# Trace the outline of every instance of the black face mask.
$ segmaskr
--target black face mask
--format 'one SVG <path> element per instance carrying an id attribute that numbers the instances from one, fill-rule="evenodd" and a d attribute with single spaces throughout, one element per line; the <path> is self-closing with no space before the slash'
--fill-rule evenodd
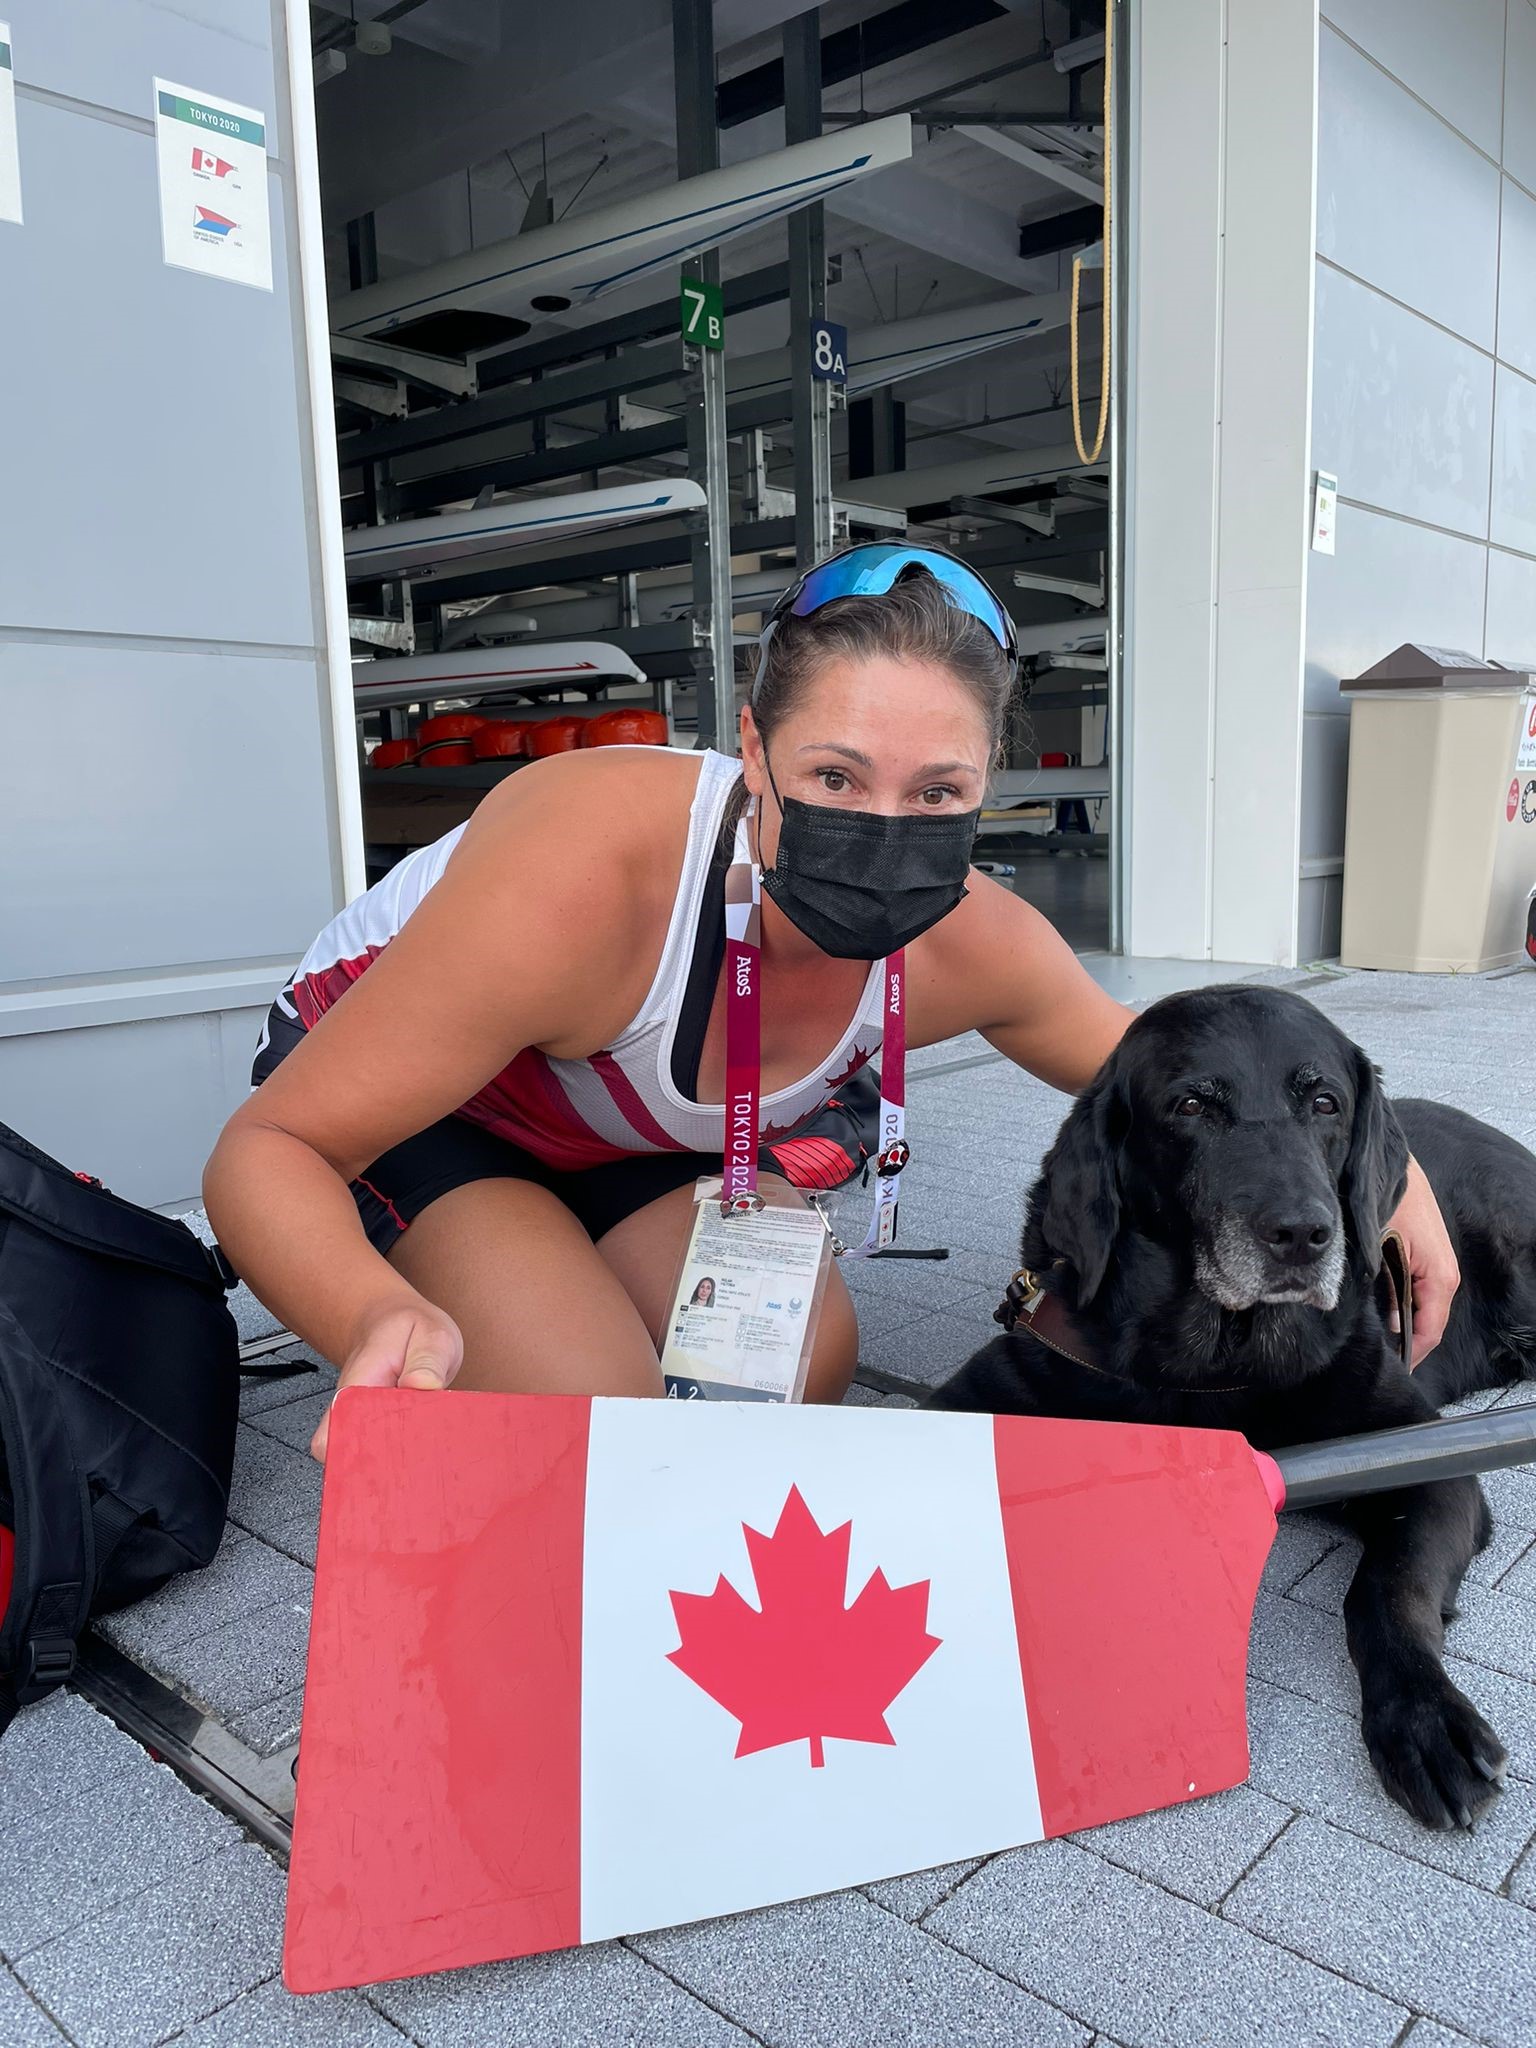
<path id="1" fill-rule="evenodd" d="M 776 863 L 763 873 L 763 887 L 793 924 L 822 951 L 836 958 L 875 960 L 897 951 L 937 923 L 962 900 L 981 810 L 960 814 L 890 816 L 781 799 L 769 769 L 769 779 L 782 815 Z"/>

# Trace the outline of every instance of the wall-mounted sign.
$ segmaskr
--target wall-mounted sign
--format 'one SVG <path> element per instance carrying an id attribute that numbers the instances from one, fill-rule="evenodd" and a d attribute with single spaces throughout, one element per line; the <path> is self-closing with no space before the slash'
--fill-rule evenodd
<path id="1" fill-rule="evenodd" d="M 724 345 L 723 298 L 720 287 L 684 279 L 680 289 L 680 328 L 684 341 L 693 346 L 721 350 Z"/>
<path id="2" fill-rule="evenodd" d="M 1337 476 L 1320 470 L 1315 473 L 1315 480 L 1311 550 L 1331 555 L 1335 553 L 1338 483 Z"/>
<path id="3" fill-rule="evenodd" d="M 0 20 L 0 221 L 22 223 L 22 211 L 10 29 L 8 23 Z"/>
<path id="4" fill-rule="evenodd" d="M 824 320 L 812 323 L 811 373 L 814 380 L 846 384 L 848 349 L 846 326 Z"/>
<path id="5" fill-rule="evenodd" d="M 164 262 L 170 265 L 269 291 L 272 281 L 265 118 L 261 112 L 157 78 L 154 82 L 157 153 Z"/>

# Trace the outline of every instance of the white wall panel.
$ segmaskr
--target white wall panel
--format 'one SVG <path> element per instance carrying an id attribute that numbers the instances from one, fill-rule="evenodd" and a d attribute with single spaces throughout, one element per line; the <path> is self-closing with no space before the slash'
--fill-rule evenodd
<path id="1" fill-rule="evenodd" d="M 78 0 L 9 0 L 7 17 L 12 27 L 18 78 L 31 85 L 149 120 L 153 118 L 153 78 L 158 76 L 260 109 L 270 120 L 275 116 L 271 0 L 138 0 L 85 11 Z"/>
<path id="2" fill-rule="evenodd" d="M 1407 639 L 1481 653 L 1483 640 L 1485 550 L 1480 544 L 1345 503 L 1339 506 L 1335 555 L 1311 555 L 1307 626 L 1307 712 L 1324 715 L 1342 710 L 1338 680 L 1358 674 Z M 1335 847 L 1312 845 L 1304 850 L 1311 853 L 1342 851 L 1342 841 Z"/>
<path id="3" fill-rule="evenodd" d="M 0 1038 L 0 1097 L 29 1138 L 72 1169 L 92 1172 L 125 1197 L 168 1208 L 184 1208 L 200 1199 L 201 1168 L 213 1133 L 249 1089 L 251 1064 L 265 1012 L 264 1006 L 89 1029 Z"/>
<path id="4" fill-rule="evenodd" d="M 272 184 L 273 293 L 166 266 L 162 261 L 154 141 L 152 135 L 22 97 L 18 106 L 27 226 L 7 235 L 6 304 L 29 311 L 0 321 L 0 387 L 29 399 L 6 409 L 6 476 L 26 483 L 0 492 L 0 620 L 7 625 L 313 646 L 319 637 L 303 505 L 305 463 L 281 188 Z M 86 191 L 122 195 L 111 207 L 81 200 Z"/>
<path id="5" fill-rule="evenodd" d="M 1325 0 L 1323 16 L 1483 149 L 1498 156 L 1501 108 L 1500 82 L 1505 28 L 1505 0 Z"/>
<path id="6" fill-rule="evenodd" d="M 1496 544 L 1536 555 L 1536 383 L 1501 364 L 1497 372 L 1491 537 Z"/>
<path id="7" fill-rule="evenodd" d="M 105 976 L 234 957 L 298 957 L 335 907 L 328 818 L 314 788 L 329 713 L 314 658 L 281 658 L 0 640 L 0 873 L 25 877 L 24 887 L 0 891 L 0 953 L 5 981 Z"/>
<path id="8" fill-rule="evenodd" d="M 1497 295 L 1500 175 L 1491 162 L 1326 26 L 1320 38 L 1317 250 L 1344 268 L 1486 349 L 1492 350 Z"/>
<path id="9" fill-rule="evenodd" d="M 1497 353 L 1500 359 L 1536 378 L 1536 200 L 1507 177 L 1502 180 L 1503 193 L 1500 250 L 1500 286 Z"/>
<path id="10" fill-rule="evenodd" d="M 1489 550 L 1485 657 L 1512 666 L 1521 666 L 1536 671 L 1536 560 L 1494 548 Z"/>
<path id="11" fill-rule="evenodd" d="M 1504 95 L 1503 164 L 1527 188 L 1536 192 L 1536 9 L 1529 0 L 1508 0 Z"/>
<path id="12" fill-rule="evenodd" d="M 1344 495 L 1479 538 L 1488 533 L 1488 470 L 1492 412 L 1492 362 L 1475 349 L 1322 263 L 1318 271 L 1314 363 L 1313 462 L 1338 474 Z"/>

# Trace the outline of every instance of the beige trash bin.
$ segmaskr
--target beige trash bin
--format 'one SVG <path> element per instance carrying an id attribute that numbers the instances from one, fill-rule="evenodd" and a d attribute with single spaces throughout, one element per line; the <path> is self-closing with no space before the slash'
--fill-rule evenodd
<path id="1" fill-rule="evenodd" d="M 1409 645 L 1339 687 L 1350 701 L 1350 744 L 1341 956 L 1346 966 L 1423 972 L 1476 971 L 1523 960 L 1527 903 L 1536 877 L 1536 677 L 1451 651 Z"/>

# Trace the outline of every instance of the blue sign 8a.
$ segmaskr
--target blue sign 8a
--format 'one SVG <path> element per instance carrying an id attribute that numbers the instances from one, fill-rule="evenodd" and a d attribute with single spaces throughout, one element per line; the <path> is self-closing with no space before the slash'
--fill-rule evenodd
<path id="1" fill-rule="evenodd" d="M 847 378 L 847 330 L 844 325 L 821 320 L 812 324 L 811 374 L 814 380 L 844 384 Z"/>

